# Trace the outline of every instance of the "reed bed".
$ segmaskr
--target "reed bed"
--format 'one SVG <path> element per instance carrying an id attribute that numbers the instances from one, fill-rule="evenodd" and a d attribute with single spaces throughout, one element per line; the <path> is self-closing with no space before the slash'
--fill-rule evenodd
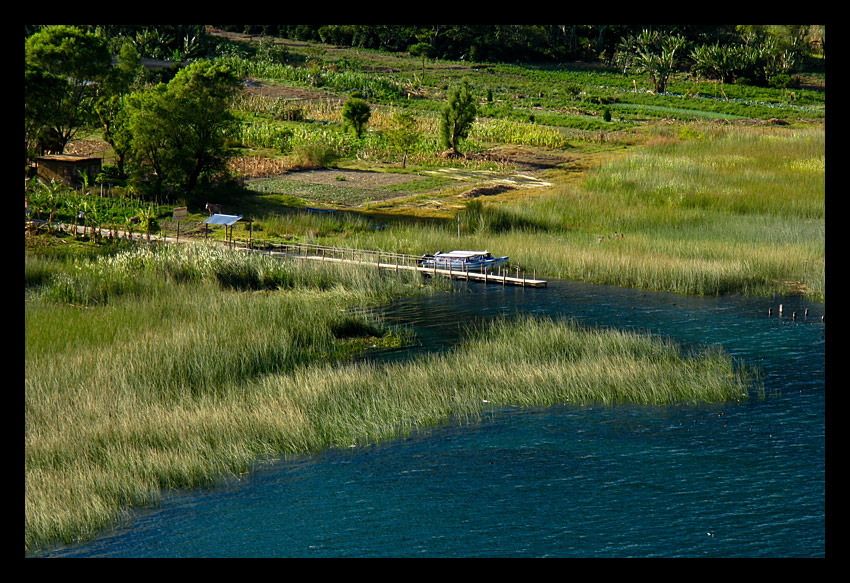
<path id="1" fill-rule="evenodd" d="M 679 131 L 685 137 L 660 135 L 652 141 L 656 144 L 629 156 L 620 157 L 592 170 L 582 185 L 561 184 L 545 194 L 536 193 L 518 201 L 493 204 L 476 200 L 460 213 L 463 229 L 459 240 L 455 219 L 441 227 L 404 225 L 376 233 L 356 233 L 356 247 L 394 249 L 412 254 L 452 248 L 482 248 L 511 256 L 512 262 L 537 275 L 689 294 L 714 295 L 737 293 L 757 296 L 800 292 L 815 300 L 825 301 L 825 149 L 823 128 L 723 128 L 707 125 Z"/>
<path id="2" fill-rule="evenodd" d="M 197 487 L 246 472 L 265 458 L 391 438 L 417 426 L 478 415 L 485 406 L 634 402 L 651 404 L 747 398 L 751 388 L 749 377 L 718 351 L 693 356 L 654 339 L 611 331 L 588 331 L 564 322 L 521 320 L 472 330 L 467 342 L 452 352 L 390 365 L 346 363 L 347 357 L 364 347 L 398 334 L 351 307 L 384 300 L 402 293 L 430 293 L 418 277 L 408 280 L 348 266 L 279 262 L 295 275 L 263 277 L 269 258 L 195 247 L 140 248 L 88 260 L 28 259 L 25 311 L 25 551 L 51 544 L 83 540 L 123 519 L 130 508 L 157 503 L 166 489 Z M 62 276 L 76 281 L 74 293 L 51 291 Z M 107 290 L 79 282 L 111 276 Z M 237 265 L 240 278 L 221 277 Z"/>

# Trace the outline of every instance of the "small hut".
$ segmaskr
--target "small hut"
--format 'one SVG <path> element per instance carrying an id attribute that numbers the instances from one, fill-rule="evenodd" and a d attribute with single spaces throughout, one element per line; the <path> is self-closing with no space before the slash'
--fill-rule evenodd
<path id="1" fill-rule="evenodd" d="M 60 155 L 49 155 L 41 156 L 36 159 L 37 176 L 48 183 L 51 179 L 66 186 L 74 188 L 82 185 L 81 175 L 86 174 L 89 178 L 89 182 L 93 183 L 96 176 L 101 172 L 102 164 L 102 158 L 62 154 Z"/>
<path id="2" fill-rule="evenodd" d="M 233 232 L 233 225 L 244 217 L 241 215 L 214 214 L 210 217 L 202 222 L 209 225 L 223 225 L 225 229 L 225 241 L 229 244 L 234 244 L 232 236 Z M 230 233 L 228 237 L 228 227 L 230 227 Z"/>

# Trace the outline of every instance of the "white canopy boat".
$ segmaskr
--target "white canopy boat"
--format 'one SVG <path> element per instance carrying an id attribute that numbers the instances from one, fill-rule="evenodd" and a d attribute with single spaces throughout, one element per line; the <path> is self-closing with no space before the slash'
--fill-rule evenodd
<path id="1" fill-rule="evenodd" d="M 456 250 L 447 253 L 439 252 L 433 255 L 427 254 L 422 256 L 419 261 L 420 265 L 426 267 L 435 267 L 438 269 L 449 269 L 461 271 L 480 271 L 483 267 L 484 271 L 502 265 L 508 261 L 509 256 L 495 257 L 488 251 L 474 251 Z"/>

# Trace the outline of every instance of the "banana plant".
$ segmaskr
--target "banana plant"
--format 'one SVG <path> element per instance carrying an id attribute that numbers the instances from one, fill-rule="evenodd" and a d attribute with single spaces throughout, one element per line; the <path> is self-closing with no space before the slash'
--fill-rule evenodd
<path id="1" fill-rule="evenodd" d="M 137 215 L 127 217 L 125 220 L 125 224 L 127 231 L 129 240 L 133 240 L 134 235 L 133 230 L 135 225 L 139 219 L 139 213 L 135 214 Z"/>
<path id="2" fill-rule="evenodd" d="M 152 204 L 146 207 L 140 208 L 137 216 L 139 217 L 141 226 L 146 230 L 147 238 L 148 242 L 150 239 L 151 230 L 155 231 L 157 227 L 156 218 L 157 214 Z"/>
<path id="3" fill-rule="evenodd" d="M 41 183 L 42 191 L 44 195 L 42 200 L 44 208 L 49 212 L 47 228 L 48 233 L 52 233 L 52 224 L 57 207 L 61 203 L 62 199 L 61 194 L 66 188 L 62 183 L 51 179 L 49 183 Z"/>
<path id="4" fill-rule="evenodd" d="M 78 208 L 77 215 L 77 219 L 82 219 L 83 229 L 83 237 L 85 238 L 88 233 L 88 228 L 92 212 L 92 204 L 88 200 L 81 198 Z"/>
<path id="5" fill-rule="evenodd" d="M 63 201 L 63 207 L 62 209 L 65 214 L 73 218 L 73 235 L 76 240 L 77 236 L 77 226 L 79 206 L 79 197 L 75 196 L 66 196 Z"/>
<path id="6" fill-rule="evenodd" d="M 104 217 L 104 210 L 96 198 L 91 198 L 89 201 L 89 208 L 87 215 L 90 220 L 92 238 L 95 237 L 99 241 L 101 237 L 101 228 Z"/>

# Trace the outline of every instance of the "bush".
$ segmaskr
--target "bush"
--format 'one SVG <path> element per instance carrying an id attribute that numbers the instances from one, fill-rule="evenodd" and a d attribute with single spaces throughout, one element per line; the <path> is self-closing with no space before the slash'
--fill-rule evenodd
<path id="1" fill-rule="evenodd" d="M 367 102 L 362 99 L 356 97 L 352 97 L 345 102 L 341 114 L 347 125 L 351 126 L 358 139 L 362 134 L 363 130 L 371 115 L 371 109 Z"/>
<path id="2" fill-rule="evenodd" d="M 769 86 L 780 89 L 791 88 L 799 88 L 800 84 L 800 80 L 799 77 L 788 75 L 790 74 L 779 74 L 771 77 L 768 81 Z"/>
<path id="3" fill-rule="evenodd" d="M 339 154 L 332 145 L 317 139 L 312 139 L 307 141 L 300 143 L 293 147 L 293 155 L 298 166 L 307 167 L 330 167 L 339 158 Z"/>

